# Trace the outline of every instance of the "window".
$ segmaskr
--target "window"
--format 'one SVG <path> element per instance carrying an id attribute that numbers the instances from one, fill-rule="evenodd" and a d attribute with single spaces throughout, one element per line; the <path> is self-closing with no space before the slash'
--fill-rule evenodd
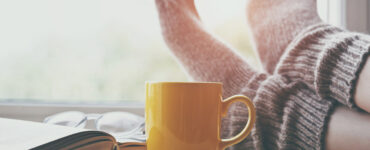
<path id="1" fill-rule="evenodd" d="M 360 32 L 369 34 L 370 32 L 370 0 L 334 0 L 336 1 L 328 0 L 318 0 L 318 10 L 319 14 L 323 20 L 334 25 L 342 27 L 352 31 Z"/>
<path id="2" fill-rule="evenodd" d="M 169 81 L 187 81 L 186 76 L 169 52 L 161 37 L 159 24 L 155 7 L 154 0 L 71 0 L 56 1 L 42 0 L 10 0 L 8 1 L 0 1 L 0 66 L 1 70 L 0 77 L 0 117 L 6 117 L 39 121 L 48 115 L 67 110 L 78 110 L 86 112 L 126 111 L 143 114 L 143 105 L 145 93 L 144 84 L 146 80 Z M 245 18 L 245 0 L 196 0 L 197 6 L 203 21 L 208 28 L 239 51 L 254 66 L 259 66 L 250 44 Z M 344 0 L 331 1 L 327 0 L 318 0 L 318 10 L 321 17 L 327 22 L 353 30 L 363 32 L 370 32 L 370 0 L 358 0 L 354 1 Z M 116 106 L 109 105 L 113 103 L 120 105 Z"/>
<path id="3" fill-rule="evenodd" d="M 0 53 L 0 66 L 2 70 L 0 77 L 0 101 L 21 102 L 74 103 L 78 102 L 95 103 L 104 103 L 130 101 L 144 101 L 145 92 L 144 85 L 146 80 L 167 81 L 187 81 L 186 76 L 169 52 L 161 37 L 159 24 L 155 6 L 153 0 L 80 0 L 76 1 L 72 0 L 55 1 L 41 0 L 28 1 L 24 0 L 0 1 L 0 18 L 2 18 L 0 26 Z M 244 0 L 234 0 L 230 2 L 222 0 L 203 0 L 198 2 L 200 13 L 209 27 L 243 53 L 252 53 L 248 40 L 244 17 Z"/>

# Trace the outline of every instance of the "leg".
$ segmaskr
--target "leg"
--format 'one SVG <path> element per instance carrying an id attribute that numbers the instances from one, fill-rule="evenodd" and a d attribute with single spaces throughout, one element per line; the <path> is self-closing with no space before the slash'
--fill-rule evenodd
<path id="1" fill-rule="evenodd" d="M 287 46 L 300 31 L 308 26 L 313 24 L 320 23 L 321 21 L 316 11 L 316 0 L 249 0 L 247 4 L 247 18 L 250 29 L 254 40 L 255 46 L 257 48 L 259 56 L 266 71 L 270 73 L 273 73 L 276 64 Z"/>
<path id="2" fill-rule="evenodd" d="M 361 56 L 369 57 L 368 54 L 363 54 L 363 50 L 370 54 L 370 36 L 366 35 L 361 35 L 346 31 L 335 33 L 337 38 L 329 39 L 320 39 L 328 45 L 314 48 L 327 52 L 324 53 L 336 53 L 338 58 L 330 57 L 330 54 L 317 60 L 313 61 L 311 70 L 316 72 L 314 77 L 310 77 L 308 83 L 315 87 L 319 91 L 327 90 L 328 92 L 318 94 L 324 98 L 330 97 L 339 101 L 351 107 L 354 101 L 356 106 L 370 113 L 370 60 L 366 62 L 363 68 L 361 68 L 358 62 Z M 258 51 L 266 70 L 271 74 L 277 62 L 287 46 L 295 37 L 301 31 L 308 26 L 315 24 L 322 22 L 321 21 L 316 11 L 316 0 L 249 0 L 247 7 L 248 22 Z M 321 62 L 328 62 L 332 59 L 342 60 L 332 65 L 321 64 Z M 346 40 L 338 41 L 339 36 L 347 37 Z M 350 43 L 347 41 L 350 34 L 353 34 Z M 349 90 L 342 91 L 349 88 L 355 89 L 355 93 Z M 344 46 L 348 50 L 340 50 Z M 302 62 L 303 57 L 296 60 Z M 332 68 L 326 69 L 316 70 L 319 68 Z M 358 75 L 357 69 L 361 69 L 361 71 Z M 302 51 L 307 51 L 310 49 L 302 49 Z M 312 44 L 307 41 L 306 45 Z M 322 52 L 320 55 L 324 56 Z M 329 35 L 331 33 L 325 33 Z M 344 45 L 340 43 L 346 43 Z M 351 82 L 353 81 L 355 85 Z"/>
<path id="3" fill-rule="evenodd" d="M 369 92 L 370 86 L 370 59 L 368 58 L 367 62 L 366 62 L 364 67 L 361 72 L 359 76 L 359 79 L 356 87 L 355 98 L 355 102 L 357 106 L 370 113 L 370 90 Z"/>
<path id="4" fill-rule="evenodd" d="M 244 86 L 247 84 L 249 79 L 258 73 L 241 57 L 227 45 L 215 37 L 209 32 L 206 30 L 201 21 L 196 10 L 193 0 L 156 0 L 157 8 L 161 25 L 163 36 L 168 46 L 192 78 L 197 81 L 205 81 L 222 82 L 224 87 L 224 96 L 227 97 L 235 94 L 239 94 Z"/>
<path id="5" fill-rule="evenodd" d="M 336 109 L 331 117 L 328 127 L 326 141 L 326 149 L 331 150 L 340 150 L 357 149 L 355 150 L 370 149 L 370 114 L 358 112 L 344 107 L 345 106 L 341 106 L 336 108 Z"/>

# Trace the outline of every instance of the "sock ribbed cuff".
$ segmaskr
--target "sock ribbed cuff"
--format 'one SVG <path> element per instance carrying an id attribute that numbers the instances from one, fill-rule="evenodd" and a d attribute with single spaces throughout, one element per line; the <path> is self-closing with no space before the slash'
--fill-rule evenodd
<path id="1" fill-rule="evenodd" d="M 300 82 L 290 83 L 287 78 L 282 77 L 278 77 L 269 80 L 269 84 L 262 88 L 258 96 L 255 100 L 256 112 L 256 123 L 249 137 L 242 142 L 232 147 L 236 150 L 250 148 L 259 149 L 323 149 L 325 146 L 325 140 L 329 118 L 334 106 L 335 102 L 331 100 L 320 101 L 320 98 L 313 89 L 309 88 L 306 83 Z M 239 133 L 247 121 L 247 110 L 241 105 L 234 107 L 229 129 L 233 135 Z"/>
<path id="2" fill-rule="evenodd" d="M 347 33 L 339 33 L 334 37 L 327 40 L 329 44 L 324 48 L 328 51 L 320 55 L 315 74 L 315 85 L 316 89 L 320 96 L 324 98 L 330 98 L 335 99 L 346 105 L 346 106 L 353 107 L 355 106 L 353 99 L 356 86 L 360 71 L 361 71 L 368 57 L 370 49 L 370 39 L 360 34 L 354 33 L 349 34 Z"/>
<path id="3" fill-rule="evenodd" d="M 355 88 L 359 73 L 369 54 L 370 43 L 370 39 L 366 36 L 356 33 L 351 33 L 345 32 L 341 29 L 327 24 L 318 24 L 307 28 L 288 46 L 284 59 L 279 63 L 277 68 L 276 73 L 289 77 L 293 80 L 304 80 L 310 87 L 314 88 L 323 99 L 334 99 L 349 107 L 354 107 L 353 97 Z"/>

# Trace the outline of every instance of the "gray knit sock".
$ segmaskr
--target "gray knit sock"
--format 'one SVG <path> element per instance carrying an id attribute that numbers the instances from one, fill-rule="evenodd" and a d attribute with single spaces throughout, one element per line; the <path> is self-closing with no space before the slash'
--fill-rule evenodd
<path id="1" fill-rule="evenodd" d="M 254 42 L 259 54 L 259 56 L 265 69 L 268 73 L 272 74 L 276 65 L 282 54 L 287 46 L 292 40 L 300 31 L 308 26 L 321 22 L 316 10 L 316 0 L 249 0 L 247 4 L 247 18 Z"/>

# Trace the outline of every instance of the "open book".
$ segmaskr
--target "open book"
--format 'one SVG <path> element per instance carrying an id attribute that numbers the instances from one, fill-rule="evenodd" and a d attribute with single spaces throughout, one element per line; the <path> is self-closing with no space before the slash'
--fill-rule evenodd
<path id="1" fill-rule="evenodd" d="M 60 149 L 75 149 L 86 150 L 90 149 L 99 150 L 146 150 L 146 144 L 128 140 L 121 139 L 123 140 L 117 141 L 116 138 L 106 132 L 74 128 L 40 123 L 27 121 L 0 118 L 0 149 L 28 149 L 47 150 L 51 149 L 55 150 Z"/>

